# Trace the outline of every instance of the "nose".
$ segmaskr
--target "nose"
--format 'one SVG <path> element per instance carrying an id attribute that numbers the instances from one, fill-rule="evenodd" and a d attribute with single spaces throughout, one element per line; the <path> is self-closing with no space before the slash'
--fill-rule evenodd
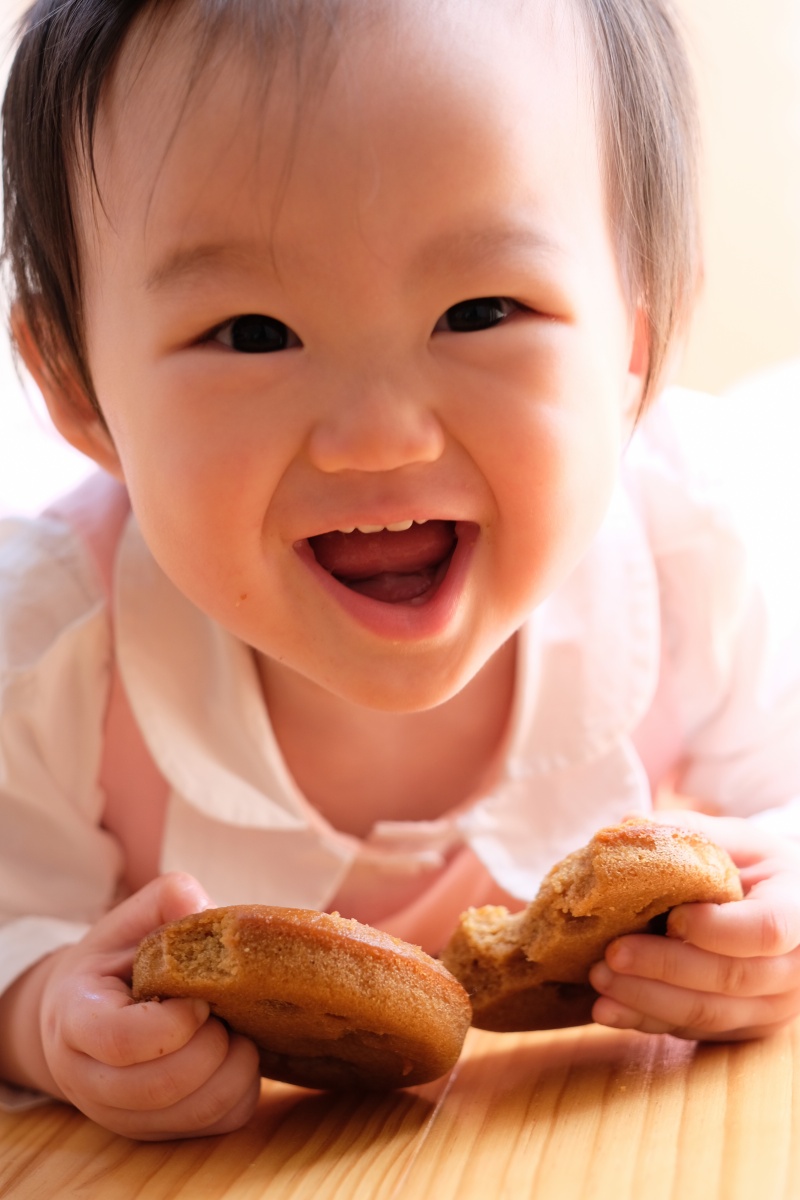
<path id="1" fill-rule="evenodd" d="M 318 470 L 329 473 L 353 470 L 368 472 L 384 472 L 415 464 L 433 463 L 440 458 L 445 448 L 445 432 L 431 407 L 408 386 L 394 386 L 388 382 L 375 380 L 349 387 L 330 399 L 323 414 L 316 423 L 309 438 L 308 451 L 312 463 Z"/>

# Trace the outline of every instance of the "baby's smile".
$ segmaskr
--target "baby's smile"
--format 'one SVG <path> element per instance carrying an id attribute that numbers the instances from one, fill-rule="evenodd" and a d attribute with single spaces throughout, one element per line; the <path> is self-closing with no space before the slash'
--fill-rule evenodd
<path id="1" fill-rule="evenodd" d="M 389 604 L 405 603 L 420 604 L 432 596 L 447 573 L 457 541 L 455 522 L 429 519 L 422 521 L 401 521 L 385 526 L 359 525 L 351 529 L 337 529 L 308 539 L 317 562 L 344 586 L 367 597 Z"/>

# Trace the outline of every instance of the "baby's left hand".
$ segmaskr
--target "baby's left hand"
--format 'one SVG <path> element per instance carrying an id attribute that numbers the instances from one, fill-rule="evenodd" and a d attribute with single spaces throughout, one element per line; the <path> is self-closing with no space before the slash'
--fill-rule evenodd
<path id="1" fill-rule="evenodd" d="M 668 920 L 668 936 L 631 935 L 618 938 L 607 947 L 604 961 L 593 965 L 589 979 L 600 995 L 593 1008 L 593 1019 L 603 1025 L 702 1040 L 737 1040 L 762 1036 L 780 1029 L 800 1013 L 800 843 L 777 838 L 744 819 L 712 817 L 693 812 L 664 811 L 653 814 L 656 821 L 695 828 L 729 851 L 740 872 L 745 899 L 724 904 L 686 904 L 673 909 Z"/>

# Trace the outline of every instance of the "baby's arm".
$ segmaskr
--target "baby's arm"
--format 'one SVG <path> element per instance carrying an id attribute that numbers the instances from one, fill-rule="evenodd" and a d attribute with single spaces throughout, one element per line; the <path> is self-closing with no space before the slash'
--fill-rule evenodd
<path id="1" fill-rule="evenodd" d="M 257 1048 L 247 1039 L 229 1033 L 219 1021 L 209 1017 L 205 1002 L 181 999 L 134 1004 L 127 984 L 138 940 L 161 924 L 207 907 L 209 899 L 192 877 L 174 874 L 157 879 L 101 919 L 81 942 L 60 950 L 35 965 L 0 998 L 0 1078 L 68 1100 L 103 1127 L 130 1137 L 152 1140 L 223 1133 L 242 1126 L 253 1112 L 259 1095 L 259 1068 Z"/>
<path id="2" fill-rule="evenodd" d="M 682 812 L 653 815 L 664 823 L 690 824 L 727 849 L 740 869 L 745 898 L 725 905 L 701 904 L 682 905 L 669 915 L 667 938 L 637 934 L 617 939 L 607 949 L 604 962 L 592 967 L 591 982 L 602 997 L 594 1004 L 593 1017 L 600 1024 L 702 1040 L 736 1040 L 764 1035 L 782 1027 L 800 1013 L 800 845 L 761 830 L 748 820 Z"/>

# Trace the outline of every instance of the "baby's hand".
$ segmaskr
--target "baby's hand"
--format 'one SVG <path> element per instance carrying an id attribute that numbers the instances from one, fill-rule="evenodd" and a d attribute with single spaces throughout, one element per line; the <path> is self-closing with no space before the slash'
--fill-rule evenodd
<path id="1" fill-rule="evenodd" d="M 81 942 L 56 955 L 42 994 L 41 1025 L 44 1056 L 56 1086 L 67 1100 L 105 1128 L 133 1138 L 152 1140 L 223 1133 L 240 1127 L 253 1113 L 259 1094 L 259 1057 L 252 1041 L 229 1033 L 219 1021 L 209 1017 L 208 1005 L 203 1001 L 178 999 L 135 1004 L 127 985 L 136 946 L 144 935 L 164 923 L 209 906 L 208 897 L 191 876 L 172 874 L 157 879 L 103 917 Z"/>
<path id="2" fill-rule="evenodd" d="M 668 936 L 634 935 L 619 938 L 608 946 L 604 961 L 591 968 L 590 982 L 601 995 L 593 1007 L 594 1020 L 604 1025 L 703 1040 L 735 1040 L 762 1036 L 781 1028 L 800 1013 L 800 846 L 768 834 L 744 819 L 711 817 L 691 812 L 658 812 L 653 818 L 663 823 L 692 826 L 728 850 L 740 871 L 745 899 L 724 904 L 689 904 L 674 908 L 668 920 Z"/>

